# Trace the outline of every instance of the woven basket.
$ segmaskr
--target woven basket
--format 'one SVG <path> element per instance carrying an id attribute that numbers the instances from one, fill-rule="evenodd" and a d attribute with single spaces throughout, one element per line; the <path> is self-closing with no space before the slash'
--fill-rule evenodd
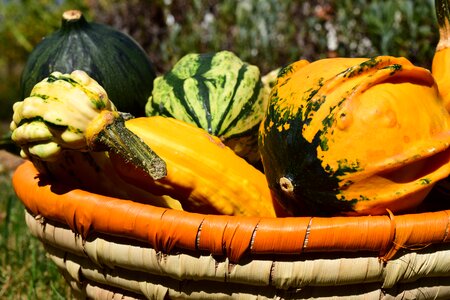
<path id="1" fill-rule="evenodd" d="M 161 208 L 125 200 L 90 194 L 86 191 L 72 190 L 57 182 L 50 182 L 39 176 L 32 164 L 27 161 L 15 171 L 13 182 L 17 194 L 26 207 L 26 222 L 32 234 L 41 240 L 51 260 L 56 263 L 78 298 L 103 299 L 377 299 L 450 299 L 450 236 L 450 210 L 394 216 L 390 214 L 382 216 L 321 218 L 313 217 L 283 218 L 250 218 L 204 215 Z M 100 221 L 99 213 L 124 216 L 120 220 Z"/>

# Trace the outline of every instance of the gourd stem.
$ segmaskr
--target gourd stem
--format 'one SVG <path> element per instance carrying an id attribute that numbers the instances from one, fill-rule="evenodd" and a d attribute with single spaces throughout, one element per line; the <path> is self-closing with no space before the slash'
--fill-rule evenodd
<path id="1" fill-rule="evenodd" d="M 109 151 L 113 151 L 135 166 L 141 169 L 149 175 L 155 180 L 161 179 L 167 175 L 166 165 L 165 161 L 158 156 L 150 147 L 135 134 L 133 132 L 126 128 L 124 118 L 119 114 L 114 114 L 112 121 L 105 119 L 107 123 L 94 137 L 89 144 L 94 148 L 98 149 L 104 147 Z"/>
<path id="2" fill-rule="evenodd" d="M 84 17 L 84 16 L 81 11 L 77 10 L 68 10 L 63 13 L 61 25 L 61 30 L 71 30 L 71 29 L 80 27 L 88 25 L 88 23 Z"/>
<path id="3" fill-rule="evenodd" d="M 448 48 L 450 45 L 450 23 L 449 25 L 450 17 L 450 5 L 449 0 L 435 0 L 435 10 L 439 28 L 440 38 L 437 48 L 439 50 L 444 48 Z"/>

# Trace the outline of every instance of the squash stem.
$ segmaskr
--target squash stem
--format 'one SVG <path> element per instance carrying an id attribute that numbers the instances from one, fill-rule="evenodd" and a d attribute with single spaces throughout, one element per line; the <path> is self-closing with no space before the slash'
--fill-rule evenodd
<path id="1" fill-rule="evenodd" d="M 149 175 L 155 180 L 161 179 L 167 175 L 166 163 L 140 138 L 126 127 L 124 118 L 119 112 L 103 111 L 91 127 L 92 134 L 87 134 L 88 143 L 93 150 L 98 150 L 106 147 L 106 150 L 115 152 L 128 162 L 141 169 Z"/>
<path id="2" fill-rule="evenodd" d="M 442 50 L 440 49 L 448 48 L 450 45 L 450 5 L 449 0 L 435 0 L 435 10 L 438 23 L 439 29 L 440 38 L 437 46 L 437 50 Z"/>

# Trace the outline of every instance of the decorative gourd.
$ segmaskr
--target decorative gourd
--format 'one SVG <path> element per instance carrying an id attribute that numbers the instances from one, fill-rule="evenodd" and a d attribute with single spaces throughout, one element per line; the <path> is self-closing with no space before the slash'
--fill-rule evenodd
<path id="1" fill-rule="evenodd" d="M 260 157 L 257 151 L 257 134 L 260 123 L 263 117 L 266 105 L 260 73 L 258 67 L 245 63 L 233 53 L 228 51 L 222 51 L 214 53 L 198 54 L 189 54 L 180 59 L 168 73 L 155 79 L 153 92 L 146 106 L 146 112 L 147 116 L 160 115 L 170 117 L 195 125 L 206 130 L 211 134 L 220 138 L 225 144 L 233 149 L 236 153 L 252 162 L 259 161 Z"/>
<path id="2" fill-rule="evenodd" d="M 84 72 L 80 71 L 75 71 L 68 75 L 55 72 L 34 87 L 30 97 L 14 104 L 13 108 L 14 112 L 11 127 L 11 138 L 21 148 L 20 155 L 31 160 L 41 173 L 45 173 L 76 188 L 81 188 L 105 195 L 135 200 L 160 206 L 181 209 L 179 202 L 169 197 L 159 197 L 128 184 L 122 180 L 114 170 L 107 152 L 103 151 L 95 152 L 89 151 L 83 133 L 91 119 L 105 109 L 116 111 L 104 89 Z M 148 146 L 138 153 L 148 154 Z M 135 161 L 151 159 L 134 157 Z M 128 138 L 136 137 L 128 132 Z"/>
<path id="3" fill-rule="evenodd" d="M 113 154 L 111 158 L 118 172 L 124 180 L 150 192 L 156 195 L 167 195 L 180 201 L 184 210 L 203 213 L 249 216 L 256 216 L 275 217 L 275 212 L 271 195 L 264 174 L 245 161 L 222 143 L 219 138 L 210 135 L 202 129 L 176 119 L 159 116 L 131 119 L 126 121 L 126 127 L 137 135 L 157 153 L 167 163 L 167 176 L 158 180 L 153 180 L 144 172 L 133 167 L 119 156 Z"/>
<path id="4" fill-rule="evenodd" d="M 260 150 L 265 171 L 270 187 L 284 207 L 296 215 L 383 214 L 388 209 L 395 213 L 415 208 L 423 199 L 437 181 L 446 177 L 450 172 L 450 117 L 443 104 L 432 76 L 428 70 L 414 66 L 407 59 L 383 56 L 370 59 L 360 58 L 347 58 L 325 59 L 311 63 L 300 61 L 281 69 L 277 83 L 272 90 L 267 113 L 260 129 Z"/>
<path id="5" fill-rule="evenodd" d="M 166 200 L 165 196 L 179 201 L 184 209 L 197 212 L 257 216 L 275 216 L 271 194 L 264 175 L 220 142 L 218 138 L 209 134 L 204 130 L 178 120 L 158 116 L 123 120 L 122 114 L 115 110 L 106 93 L 95 81 L 82 71 L 75 71 L 70 74 L 54 73 L 33 88 L 31 96 L 14 105 L 13 121 L 11 125 L 13 140 L 21 146 L 23 153 L 34 161 L 56 161 L 67 149 L 88 152 L 105 149 L 109 151 L 112 173 L 118 175 L 121 179 L 135 187 L 161 197 L 160 201 Z M 165 206 L 172 207 L 172 203 L 168 202 Z M 156 150 L 158 155 L 151 150 Z"/>
<path id="6" fill-rule="evenodd" d="M 434 77 L 445 106 L 448 111 L 450 111 L 450 31 L 450 4 L 448 0 L 435 0 L 435 10 L 438 28 L 439 28 L 439 39 L 433 59 L 431 69 L 433 77 Z M 426 205 L 427 209 L 444 209 L 445 203 L 442 203 L 441 199 L 448 199 L 450 192 L 450 178 L 448 177 L 443 180 L 439 181 L 433 188 L 432 192 L 428 195 Z"/>
<path id="7" fill-rule="evenodd" d="M 446 110 L 450 111 L 450 35 L 450 4 L 448 0 L 435 0 L 435 9 L 439 30 L 439 41 L 432 62 L 432 73 L 438 86 L 440 95 L 442 96 Z"/>
<path id="8" fill-rule="evenodd" d="M 110 27 L 92 22 L 87 22 L 81 12 L 76 10 L 71 10 L 63 13 L 61 28 L 42 40 L 35 48 L 30 55 L 23 71 L 21 81 L 21 89 L 22 99 L 28 97 L 34 85 L 50 75 L 54 71 L 69 73 L 75 70 L 83 70 L 103 86 L 114 103 L 120 111 L 127 112 L 137 116 L 143 116 L 145 112 L 145 105 L 153 87 L 153 81 L 156 76 L 153 66 L 148 56 L 138 44 L 129 36 Z"/>

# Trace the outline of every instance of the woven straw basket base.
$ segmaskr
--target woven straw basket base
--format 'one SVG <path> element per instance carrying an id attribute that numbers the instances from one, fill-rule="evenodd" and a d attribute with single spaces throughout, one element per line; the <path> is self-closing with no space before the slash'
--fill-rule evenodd
<path id="1" fill-rule="evenodd" d="M 441 245 L 403 254 L 398 253 L 396 258 L 384 263 L 376 257 L 343 257 L 326 255 L 322 258 L 279 261 L 264 259 L 235 264 L 230 263 L 226 258 L 216 258 L 210 255 L 173 254 L 169 255 L 159 253 L 147 246 L 125 238 L 106 236 L 91 238 L 85 241 L 65 226 L 34 217 L 27 212 L 26 221 L 31 233 L 42 241 L 52 261 L 56 263 L 73 289 L 80 298 L 105 299 L 162 299 L 173 298 L 196 299 L 366 299 L 450 299 L 450 245 Z"/>
<path id="2" fill-rule="evenodd" d="M 32 234 L 41 240 L 51 260 L 57 265 L 79 299 L 103 299 L 450 299 L 450 211 L 399 216 L 378 216 L 374 217 L 258 219 L 211 216 L 172 211 L 120 199 L 96 196 L 92 197 L 85 191 L 72 191 L 40 178 L 30 162 L 19 167 L 13 178 L 13 184 L 19 197 L 26 207 L 26 223 Z M 98 210 L 123 217 L 117 225 L 112 219 L 106 224 L 98 219 Z M 145 230 L 135 231 L 143 223 Z"/>

